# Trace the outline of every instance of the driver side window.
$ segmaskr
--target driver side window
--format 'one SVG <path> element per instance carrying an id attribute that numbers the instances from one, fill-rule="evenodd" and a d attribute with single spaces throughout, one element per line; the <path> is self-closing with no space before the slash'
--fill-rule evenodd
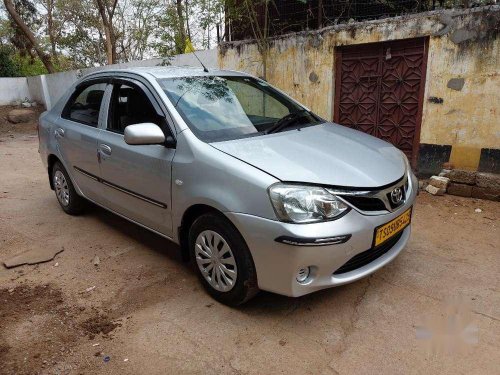
<path id="1" fill-rule="evenodd" d="M 129 125 L 143 123 L 153 123 L 162 127 L 163 118 L 159 115 L 146 95 L 142 90 L 132 85 L 122 84 L 116 84 L 113 90 L 112 101 L 110 111 L 110 117 L 108 121 L 107 129 L 120 134 L 124 134 L 125 128 Z"/>

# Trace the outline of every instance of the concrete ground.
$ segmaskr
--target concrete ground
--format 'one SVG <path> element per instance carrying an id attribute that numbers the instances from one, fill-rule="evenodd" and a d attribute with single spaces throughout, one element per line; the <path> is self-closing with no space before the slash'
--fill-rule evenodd
<path id="1" fill-rule="evenodd" d="M 178 373 L 201 374 L 370 374 L 374 373 L 395 374 L 498 374 L 500 367 L 500 234 L 500 203 L 447 196 L 435 197 L 421 192 L 415 208 L 412 238 L 407 248 L 394 262 L 368 278 L 352 284 L 294 299 L 263 292 L 240 308 L 230 308 L 213 301 L 203 290 L 192 270 L 181 261 L 176 246 L 97 207 L 90 207 L 84 216 L 70 217 L 60 209 L 38 156 L 36 135 L 30 127 L 25 133 L 0 133 L 0 261 L 30 249 L 65 249 L 54 260 L 43 264 L 7 269 L 0 265 L 0 374 L 33 374 L 155 374 Z"/>

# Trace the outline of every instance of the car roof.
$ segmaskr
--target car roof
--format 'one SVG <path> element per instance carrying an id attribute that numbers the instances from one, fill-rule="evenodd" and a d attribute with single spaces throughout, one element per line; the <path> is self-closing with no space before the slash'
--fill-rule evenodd
<path id="1" fill-rule="evenodd" d="M 229 70 L 209 69 L 207 73 L 201 68 L 186 66 L 156 66 L 154 67 L 133 67 L 118 69 L 103 69 L 85 76 L 83 79 L 89 78 L 90 76 L 103 75 L 110 75 L 124 73 L 135 73 L 143 76 L 150 75 L 158 79 L 167 78 L 173 78 L 197 76 L 248 76 L 246 73 Z"/>

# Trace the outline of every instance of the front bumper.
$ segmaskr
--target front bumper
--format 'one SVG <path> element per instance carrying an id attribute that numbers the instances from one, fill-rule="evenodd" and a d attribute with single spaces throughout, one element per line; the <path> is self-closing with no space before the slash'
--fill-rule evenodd
<path id="1" fill-rule="evenodd" d="M 369 275 L 393 260 L 404 248 L 410 237 L 411 225 L 404 229 L 399 239 L 387 252 L 366 265 L 351 271 L 336 275 L 333 273 L 354 256 L 371 248 L 375 228 L 392 220 L 411 207 L 414 203 L 418 188 L 417 179 L 411 174 L 411 189 L 405 204 L 393 212 L 381 215 L 373 216 L 364 215 L 353 209 L 346 216 L 334 221 L 310 224 L 291 224 L 240 213 L 227 213 L 228 217 L 236 226 L 245 239 L 253 257 L 257 274 L 259 289 L 289 296 L 298 297 L 319 290 L 352 282 Z M 352 235 L 348 241 L 340 244 L 321 246 L 298 246 L 276 242 L 275 239 L 283 236 L 297 238 L 321 238 L 338 236 Z M 306 283 L 302 284 L 296 281 L 297 271 L 308 266 L 312 267 L 312 275 Z"/>

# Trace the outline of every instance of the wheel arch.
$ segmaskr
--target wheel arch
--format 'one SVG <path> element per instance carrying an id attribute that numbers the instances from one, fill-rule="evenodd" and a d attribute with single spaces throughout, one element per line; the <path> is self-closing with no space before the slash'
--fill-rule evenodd
<path id="1" fill-rule="evenodd" d="M 54 187 L 52 179 L 52 169 L 55 163 L 57 162 L 61 162 L 59 158 L 55 155 L 50 153 L 47 159 L 47 169 L 49 180 L 50 187 L 53 191 L 54 189 Z"/>
<path id="2" fill-rule="evenodd" d="M 227 220 L 229 220 L 225 214 L 221 211 L 212 206 L 205 204 L 194 204 L 187 209 L 182 216 L 181 223 L 178 229 L 178 235 L 181 252 L 182 259 L 186 262 L 190 260 L 189 250 L 188 245 L 188 240 L 189 230 L 191 226 L 197 218 L 205 214 L 209 213 L 213 213 L 225 218 Z"/>

